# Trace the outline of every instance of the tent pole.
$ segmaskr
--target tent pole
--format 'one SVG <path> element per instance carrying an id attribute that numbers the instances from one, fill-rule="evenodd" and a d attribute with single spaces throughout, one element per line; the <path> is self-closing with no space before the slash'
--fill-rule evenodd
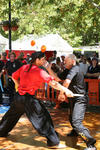
<path id="1" fill-rule="evenodd" d="M 13 51 L 12 50 L 11 41 L 11 0 L 9 0 L 9 52 Z"/>

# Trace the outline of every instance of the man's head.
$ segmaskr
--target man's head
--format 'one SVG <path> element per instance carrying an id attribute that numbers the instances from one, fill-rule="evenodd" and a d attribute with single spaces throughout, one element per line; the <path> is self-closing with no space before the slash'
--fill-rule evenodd
<path id="1" fill-rule="evenodd" d="M 16 54 L 14 52 L 10 52 L 8 55 L 9 58 L 11 62 L 14 62 L 16 57 Z"/>
<path id="2" fill-rule="evenodd" d="M 3 60 L 6 59 L 7 53 L 5 52 L 2 53 L 2 58 Z"/>
<path id="3" fill-rule="evenodd" d="M 30 55 L 31 54 L 27 53 L 27 57 L 30 57 Z"/>
<path id="4" fill-rule="evenodd" d="M 93 57 L 92 60 L 92 65 L 95 66 L 98 64 L 98 58 L 97 57 Z"/>
<path id="5" fill-rule="evenodd" d="M 65 59 L 65 56 L 63 54 L 61 57 L 62 61 L 66 60 Z"/>
<path id="6" fill-rule="evenodd" d="M 87 60 L 84 56 L 83 59 L 83 64 L 86 64 Z"/>
<path id="7" fill-rule="evenodd" d="M 71 69 L 75 64 L 76 66 L 76 56 L 73 54 L 68 54 L 65 58 L 64 64 L 65 62 L 65 66 L 67 69 Z"/>
<path id="8" fill-rule="evenodd" d="M 45 64 L 46 60 L 46 57 L 44 52 L 43 54 L 40 50 L 39 52 L 32 53 L 31 57 L 30 58 L 31 63 L 33 63 L 37 65 L 37 66 L 41 66 Z"/>

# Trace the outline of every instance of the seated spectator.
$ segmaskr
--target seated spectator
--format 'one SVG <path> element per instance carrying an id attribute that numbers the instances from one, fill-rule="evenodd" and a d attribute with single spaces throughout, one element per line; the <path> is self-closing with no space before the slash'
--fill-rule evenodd
<path id="1" fill-rule="evenodd" d="M 94 79 L 98 79 L 98 78 L 100 74 L 100 66 L 98 64 L 98 58 L 97 57 L 93 57 L 92 60 L 92 65 L 89 66 L 88 69 L 87 73 L 85 77 L 88 78 Z"/>

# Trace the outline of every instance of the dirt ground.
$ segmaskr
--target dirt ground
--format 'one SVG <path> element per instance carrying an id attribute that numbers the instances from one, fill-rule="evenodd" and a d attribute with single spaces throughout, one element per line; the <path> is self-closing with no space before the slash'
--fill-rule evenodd
<path id="1" fill-rule="evenodd" d="M 44 137 L 40 137 L 33 127 L 32 126 L 28 119 L 27 119 L 25 115 L 21 117 L 19 121 L 14 128 L 10 133 L 10 135 L 6 138 L 0 138 L 0 150 L 38 150 L 47 150 L 46 140 Z M 49 111 L 52 117 L 56 131 L 58 131 L 58 132 L 60 136 L 60 141 L 68 146 L 68 147 L 63 150 L 85 150 L 83 149 L 87 146 L 85 144 L 80 138 L 76 139 L 75 137 L 73 138 L 69 138 L 65 135 L 69 132 L 70 132 L 71 128 L 70 124 L 68 120 L 68 110 L 66 109 L 59 109 L 55 110 L 53 109 L 49 109 Z M 95 137 L 97 141 L 96 145 L 97 149 L 98 150 L 100 150 L 100 113 L 86 112 L 85 118 L 83 123 L 90 131 L 93 137 Z M 3 114 L 0 114 L 0 119 L 2 118 Z"/>

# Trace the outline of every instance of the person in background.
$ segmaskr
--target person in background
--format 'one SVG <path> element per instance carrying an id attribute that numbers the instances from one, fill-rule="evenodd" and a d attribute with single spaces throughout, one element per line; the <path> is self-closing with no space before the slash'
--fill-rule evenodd
<path id="1" fill-rule="evenodd" d="M 98 64 L 98 58 L 97 57 L 93 57 L 92 59 L 92 63 L 88 68 L 87 73 L 85 77 L 85 78 L 98 79 L 98 78 L 100 75 L 100 66 Z"/>
<path id="2" fill-rule="evenodd" d="M 88 66 L 92 65 L 92 61 L 90 57 L 88 57 L 87 60 Z"/>
<path id="3" fill-rule="evenodd" d="M 3 85 L 3 76 L 4 68 L 3 70 L 4 64 L 5 63 L 0 60 L 0 104 L 2 104 L 2 93 L 4 92 Z"/>
<path id="4" fill-rule="evenodd" d="M 47 141 L 48 148 L 65 148 L 66 146 L 62 144 L 59 143 L 59 140 L 57 132 L 54 130 L 54 126 L 50 115 L 47 110 L 43 104 L 41 100 L 36 99 L 35 95 L 35 91 L 40 87 L 42 83 L 46 82 L 47 83 L 51 86 L 56 89 L 64 92 L 67 96 L 72 97 L 73 97 L 73 93 L 71 91 L 64 87 L 54 80 L 54 78 L 47 73 L 47 72 L 42 69 L 38 68 L 46 63 L 45 54 L 41 52 L 36 52 L 31 55 L 30 64 L 25 65 L 20 68 L 15 72 L 12 74 L 12 78 L 16 85 L 17 92 L 14 97 L 14 100 L 11 105 L 10 108 L 3 117 L 1 121 L 0 122 L 0 137 L 4 137 L 8 135 L 8 134 L 13 128 L 16 124 L 21 116 L 25 113 L 26 113 L 26 115 L 34 127 L 40 135 L 46 137 Z M 48 69 L 48 66 L 44 66 L 47 67 Z"/>
<path id="5" fill-rule="evenodd" d="M 19 57 L 18 55 L 17 59 L 22 65 L 28 64 L 27 63 L 24 57 L 24 53 L 22 52 L 20 52 Z"/>
<path id="6" fill-rule="evenodd" d="M 8 80 L 6 90 L 7 95 L 9 93 L 11 101 L 12 102 L 15 90 L 15 85 L 12 79 L 12 73 L 13 73 L 23 65 L 19 62 L 19 61 L 14 58 L 16 58 L 16 54 L 14 52 L 10 52 L 8 56 L 9 58 L 9 59 L 6 64 L 5 67 L 7 74 Z"/>
<path id="7" fill-rule="evenodd" d="M 30 54 L 28 52 L 26 57 L 25 61 L 26 59 L 26 64 L 29 64 Z"/>
<path id="8" fill-rule="evenodd" d="M 82 53 L 80 56 L 79 63 L 83 62 L 84 56 Z"/>
<path id="9" fill-rule="evenodd" d="M 79 63 L 80 69 L 80 70 L 84 76 L 86 75 L 88 68 L 87 60 L 84 56 L 83 61 L 84 62 Z"/>
<path id="10" fill-rule="evenodd" d="M 92 58 L 95 57 L 99 58 L 98 57 L 98 53 L 96 53 L 96 51 L 92 53 Z"/>
<path id="11" fill-rule="evenodd" d="M 5 65 L 7 61 L 8 61 L 6 57 L 7 57 L 7 53 L 6 52 L 2 52 L 1 59 L 4 63 Z"/>
<path id="12" fill-rule="evenodd" d="M 61 64 L 60 57 L 57 57 L 55 63 L 54 62 L 50 62 L 52 63 L 52 70 L 57 73 L 60 72 L 61 72 Z"/>
<path id="13" fill-rule="evenodd" d="M 2 82 L 4 89 L 6 87 L 7 81 L 8 80 L 7 75 L 5 69 L 6 64 L 8 60 L 6 57 L 7 57 L 7 53 L 6 52 L 2 52 L 1 60 L 4 64 L 3 68 L 4 70 L 2 76 Z"/>
<path id="14" fill-rule="evenodd" d="M 8 54 L 9 59 L 6 64 L 6 68 L 8 76 L 9 77 L 11 77 L 13 72 L 14 72 L 21 67 L 21 63 L 17 60 L 16 59 L 16 54 L 13 52 L 12 52 Z"/>
<path id="15" fill-rule="evenodd" d="M 66 69 L 64 65 L 65 56 L 63 54 L 61 57 L 61 68 L 63 72 L 65 69 Z"/>

